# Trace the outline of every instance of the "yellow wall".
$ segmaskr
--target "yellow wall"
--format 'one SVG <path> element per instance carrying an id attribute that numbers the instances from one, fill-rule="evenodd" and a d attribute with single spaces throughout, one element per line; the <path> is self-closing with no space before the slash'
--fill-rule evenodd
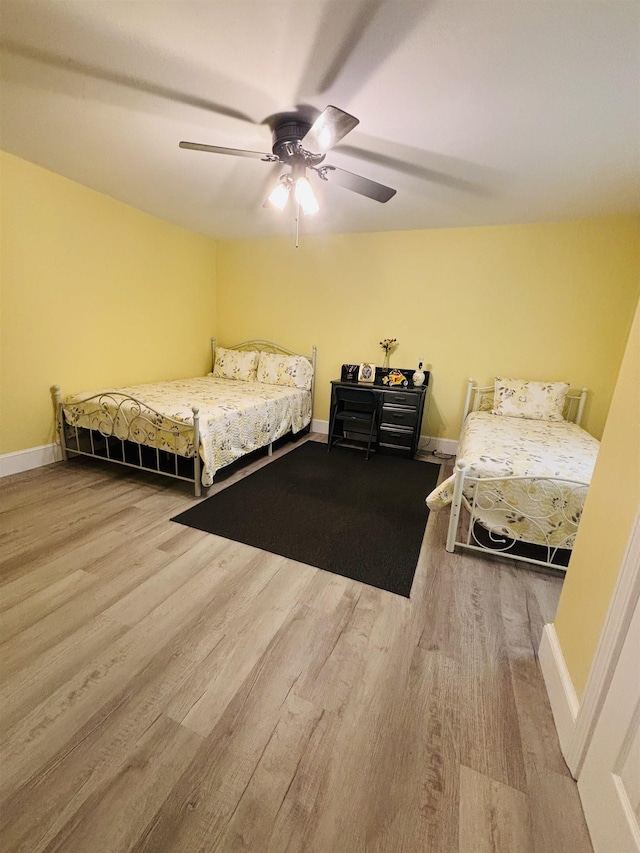
<path id="1" fill-rule="evenodd" d="M 422 354 L 433 372 L 431 405 L 422 433 L 457 440 L 467 376 L 491 382 L 496 374 L 563 381 L 591 389 L 584 425 L 597 437 L 601 435 L 639 291 L 640 248 L 640 218 L 630 216 L 558 223 L 370 234 L 303 237 L 297 250 L 291 238 L 218 242 L 218 335 L 222 344 L 257 336 L 273 339 L 301 352 L 318 345 L 318 366 L 315 418 L 328 419 L 329 381 L 338 376 L 342 362 L 383 361 L 379 340 L 395 336 L 401 343 L 392 357 L 392 365 L 412 368 Z"/>
<path id="2" fill-rule="evenodd" d="M 555 624 L 557 636 L 577 694 L 582 695 L 635 517 L 640 505 L 640 309 L 639 305 L 627 346 L 603 436 L 602 443 L 571 560 L 559 603 Z"/>
<path id="3" fill-rule="evenodd" d="M 316 342 L 319 352 L 315 418 L 328 418 L 328 386 L 344 361 L 383 361 L 378 343 L 384 336 L 400 339 L 391 364 L 413 368 L 421 354 L 432 371 L 432 401 L 422 432 L 445 438 L 457 438 L 467 375 L 489 382 L 496 373 L 550 379 L 565 379 L 591 389 L 584 425 L 598 437 L 602 431 L 639 287 L 640 218 L 620 217 L 561 223 L 303 238 L 297 250 L 290 239 L 215 242 L 177 228 L 10 155 L 0 153 L 2 250 L 0 453 L 49 443 L 53 438 L 49 387 L 56 382 L 67 391 L 203 373 L 209 366 L 208 336 L 217 332 L 221 344 L 256 336 L 274 339 L 305 352 Z"/>
<path id="4" fill-rule="evenodd" d="M 215 243 L 157 219 L 8 154 L 0 153 L 1 203 L 0 427 L 0 454 L 43 445 L 54 440 L 50 387 L 57 382 L 67 393 L 122 384 L 204 374 L 210 367 L 210 337 L 216 332 L 215 293 Z"/>

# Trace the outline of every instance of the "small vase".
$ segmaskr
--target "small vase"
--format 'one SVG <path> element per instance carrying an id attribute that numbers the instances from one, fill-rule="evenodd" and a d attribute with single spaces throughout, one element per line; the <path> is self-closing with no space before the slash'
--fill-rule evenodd
<path id="1" fill-rule="evenodd" d="M 385 354 L 383 364 L 383 368 L 386 372 L 387 371 L 389 370 L 389 366 L 390 356 L 389 352 L 385 352 Z"/>

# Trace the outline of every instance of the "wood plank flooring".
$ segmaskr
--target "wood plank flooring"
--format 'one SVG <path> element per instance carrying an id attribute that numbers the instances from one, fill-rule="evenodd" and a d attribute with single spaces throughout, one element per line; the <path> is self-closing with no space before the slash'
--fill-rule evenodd
<path id="1" fill-rule="evenodd" d="M 193 504 L 187 485 L 77 459 L 0 480 L 0 731 L 0 848 L 7 853 L 207 853 L 239 851 L 281 853 L 592 853 L 575 783 L 562 759 L 536 655 L 544 623 L 553 620 L 562 580 L 507 561 L 444 552 L 447 512 L 430 515 L 410 600 L 317 569 L 173 523 L 168 519 Z M 264 456 L 213 487 L 216 492 L 271 461 Z M 295 448 L 287 443 L 274 456 Z"/>

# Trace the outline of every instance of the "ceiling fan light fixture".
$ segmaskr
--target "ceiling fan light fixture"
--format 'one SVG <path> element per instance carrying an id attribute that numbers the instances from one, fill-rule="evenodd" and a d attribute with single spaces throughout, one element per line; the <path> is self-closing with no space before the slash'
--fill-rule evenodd
<path id="1" fill-rule="evenodd" d="M 289 198 L 290 188 L 290 181 L 287 176 L 282 176 L 271 193 L 268 198 L 269 203 L 281 211 L 283 211 Z"/>
<path id="2" fill-rule="evenodd" d="M 277 184 L 263 203 L 263 207 L 272 206 L 284 213 L 289 203 L 289 198 L 294 195 L 296 204 L 295 219 L 298 224 L 300 211 L 308 216 L 319 212 L 319 204 L 306 176 L 307 169 L 314 171 L 322 181 L 327 181 L 329 174 L 337 185 L 383 204 L 396 195 L 396 190 L 364 177 L 333 166 L 324 162 L 327 151 L 333 147 L 359 124 L 359 120 L 338 107 L 329 104 L 310 126 L 305 110 L 277 113 L 267 120 L 272 132 L 272 154 L 184 141 L 179 142 L 179 147 L 207 152 L 253 158 L 290 168 L 290 172 L 281 175 Z"/>
<path id="3" fill-rule="evenodd" d="M 319 205 L 312 188 L 306 177 L 299 177 L 295 183 L 295 198 L 297 202 L 302 208 L 304 215 L 312 215 L 318 212 Z"/>

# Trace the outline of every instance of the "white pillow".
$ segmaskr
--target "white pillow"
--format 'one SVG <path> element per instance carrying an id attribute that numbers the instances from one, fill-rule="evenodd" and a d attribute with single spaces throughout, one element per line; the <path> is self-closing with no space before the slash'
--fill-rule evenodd
<path id="1" fill-rule="evenodd" d="M 216 347 L 215 354 L 215 361 L 213 373 L 213 377 L 239 380 L 244 381 L 255 381 L 259 355 L 258 351 L 243 351 L 227 349 L 220 347 Z"/>
<path id="2" fill-rule="evenodd" d="M 553 421 L 562 421 L 566 395 L 569 389 L 569 384 L 564 382 L 538 382 L 496 377 L 495 384 L 494 404 L 492 414 L 504 416 Z"/>
<path id="3" fill-rule="evenodd" d="M 308 359 L 303 356 L 291 356 L 260 352 L 257 373 L 257 381 L 261 383 L 293 387 L 305 390 L 310 390 L 313 374 L 313 368 Z"/>

